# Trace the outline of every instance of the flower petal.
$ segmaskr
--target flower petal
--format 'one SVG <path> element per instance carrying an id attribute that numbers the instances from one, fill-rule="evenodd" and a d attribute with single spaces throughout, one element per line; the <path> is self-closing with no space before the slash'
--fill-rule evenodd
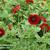
<path id="1" fill-rule="evenodd" d="M 26 3 L 33 3 L 33 0 L 26 0 Z"/>
<path id="2" fill-rule="evenodd" d="M 14 14 L 15 12 L 16 14 L 16 11 L 20 10 L 21 6 L 20 8 L 20 5 L 15 6 L 12 10 Z"/>
<path id="3" fill-rule="evenodd" d="M 0 28 L 0 36 L 3 36 L 5 34 L 5 30 L 2 28 Z"/>

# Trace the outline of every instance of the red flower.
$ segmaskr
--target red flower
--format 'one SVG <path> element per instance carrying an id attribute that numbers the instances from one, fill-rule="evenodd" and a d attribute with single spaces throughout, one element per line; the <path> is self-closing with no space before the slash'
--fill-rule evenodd
<path id="1" fill-rule="evenodd" d="M 2 28 L 0 28 L 0 36 L 3 36 L 5 34 L 5 30 Z"/>
<path id="2" fill-rule="evenodd" d="M 28 22 L 33 25 L 35 25 L 39 23 L 40 19 L 40 17 L 36 14 L 31 14 L 28 19 Z"/>
<path id="3" fill-rule="evenodd" d="M 26 3 L 33 3 L 33 0 L 26 0 Z"/>
<path id="4" fill-rule="evenodd" d="M 15 12 L 16 14 L 16 11 L 20 10 L 21 6 L 20 8 L 20 5 L 15 6 L 12 10 L 14 14 Z"/>
<path id="5" fill-rule="evenodd" d="M 47 33 L 49 31 L 49 27 L 48 24 L 44 23 L 41 25 L 40 26 L 41 30 L 44 30 L 44 28 Z"/>
<path id="6" fill-rule="evenodd" d="M 49 31 L 50 30 L 50 26 L 48 26 Z"/>
<path id="7" fill-rule="evenodd" d="M 43 22 L 47 22 L 46 18 L 45 18 L 42 16 L 40 17 Z"/>

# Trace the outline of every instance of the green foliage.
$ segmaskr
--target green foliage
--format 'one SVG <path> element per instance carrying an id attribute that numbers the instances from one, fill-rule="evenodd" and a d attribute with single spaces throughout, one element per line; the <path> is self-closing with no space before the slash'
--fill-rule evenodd
<path id="1" fill-rule="evenodd" d="M 33 26 L 28 23 L 28 20 L 29 14 L 36 13 L 39 15 L 41 15 L 45 17 L 45 19 L 46 17 L 48 21 L 50 21 L 50 20 L 48 20 L 49 17 L 50 19 L 49 15 L 50 17 L 50 15 L 45 13 L 47 11 L 48 13 L 48 9 L 50 12 L 50 5 L 49 7 L 50 3 L 48 3 L 48 7 L 47 8 L 47 3 L 43 6 L 39 5 L 44 1 L 40 0 L 38 3 L 38 0 L 33 1 L 35 2 L 35 4 L 33 3 L 27 4 L 26 5 L 25 0 L 5 0 L 5 3 L 4 1 L 3 3 L 4 0 L 0 0 L 0 27 L 3 27 L 4 28 L 6 33 L 5 34 L 3 37 L 0 37 L 0 45 L 3 44 L 9 45 L 13 46 L 8 49 L 11 50 L 50 50 L 49 46 L 47 49 L 46 45 L 47 43 L 50 47 L 50 32 L 45 34 L 44 32 L 44 34 L 41 38 L 37 33 L 38 32 L 41 30 L 38 26 L 34 26 L 33 24 Z M 21 5 L 21 9 L 20 10 L 15 13 L 17 14 L 13 14 L 12 9 L 14 6 L 13 5 L 17 6 L 15 5 L 17 5 L 20 4 Z M 12 30 L 9 30 L 8 28 L 8 24 L 9 24 L 12 23 L 13 27 L 12 26 Z M 16 36 L 16 35 L 19 37 L 18 39 Z M 39 42 L 40 44 L 38 44 Z M 43 15 L 43 13 L 44 13 L 44 14 Z M 42 43 L 43 44 L 41 44 L 41 43 Z"/>

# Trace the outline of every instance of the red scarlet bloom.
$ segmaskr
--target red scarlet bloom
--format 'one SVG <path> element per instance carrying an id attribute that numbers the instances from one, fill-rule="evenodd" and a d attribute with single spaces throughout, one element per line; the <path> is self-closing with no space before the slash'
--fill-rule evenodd
<path id="1" fill-rule="evenodd" d="M 33 3 L 33 0 L 26 0 L 26 3 Z"/>
<path id="2" fill-rule="evenodd" d="M 49 24 L 43 23 L 44 24 L 40 25 L 41 30 L 44 30 L 44 28 L 46 32 L 48 32 L 50 28 L 48 25 Z"/>
<path id="3" fill-rule="evenodd" d="M 40 21 L 40 17 L 36 14 L 31 14 L 28 19 L 28 22 L 33 25 L 35 25 L 39 23 Z"/>
<path id="4" fill-rule="evenodd" d="M 20 10 L 21 6 L 20 8 L 20 5 L 17 5 L 12 9 L 13 13 L 16 13 L 16 11 Z"/>
<path id="5" fill-rule="evenodd" d="M 48 26 L 49 31 L 50 30 L 50 26 Z"/>
<path id="6" fill-rule="evenodd" d="M 45 18 L 42 16 L 40 17 L 43 22 L 47 22 L 46 18 Z"/>
<path id="7" fill-rule="evenodd" d="M 0 37 L 4 35 L 5 34 L 5 30 L 2 28 L 0 28 Z"/>

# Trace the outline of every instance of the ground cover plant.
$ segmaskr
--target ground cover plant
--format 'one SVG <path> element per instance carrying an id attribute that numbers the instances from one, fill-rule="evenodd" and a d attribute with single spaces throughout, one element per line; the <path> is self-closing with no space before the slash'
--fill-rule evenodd
<path id="1" fill-rule="evenodd" d="M 0 50 L 50 50 L 50 0 L 0 0 Z"/>

